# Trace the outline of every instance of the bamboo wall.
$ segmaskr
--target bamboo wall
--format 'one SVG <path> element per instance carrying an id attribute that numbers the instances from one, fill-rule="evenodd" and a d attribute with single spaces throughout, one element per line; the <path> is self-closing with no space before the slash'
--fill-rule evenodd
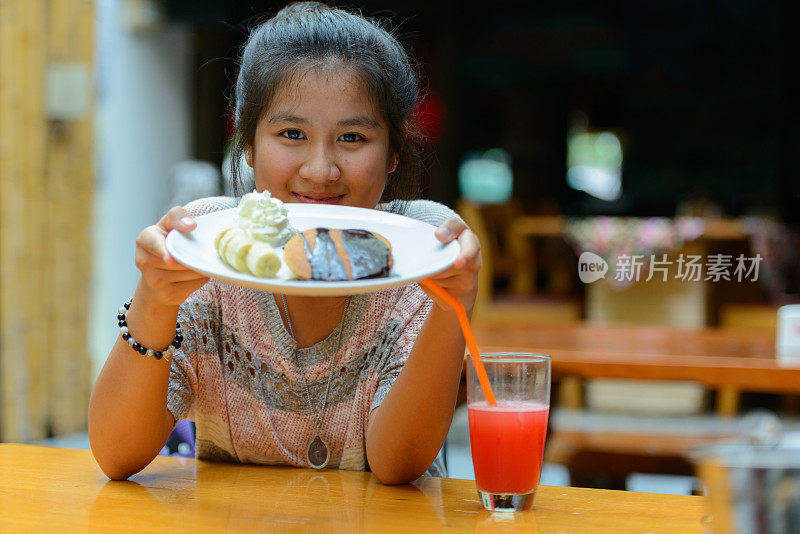
<path id="1" fill-rule="evenodd" d="M 93 173 L 93 148 L 91 107 L 81 117 L 65 120 L 50 120 L 45 115 L 46 74 L 50 65 L 64 62 L 86 67 L 92 80 L 95 17 L 93 0 L 0 0 L 0 441 L 29 441 L 86 429 L 91 367 L 87 347 L 87 326 L 92 259 L 91 232 Z"/>

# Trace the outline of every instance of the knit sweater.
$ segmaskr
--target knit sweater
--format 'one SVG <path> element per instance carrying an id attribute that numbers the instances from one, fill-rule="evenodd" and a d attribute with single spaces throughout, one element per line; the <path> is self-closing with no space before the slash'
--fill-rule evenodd
<path id="1" fill-rule="evenodd" d="M 341 321 L 328 337 L 310 347 L 300 349 L 285 328 L 273 294 L 246 288 L 212 278 L 181 305 L 178 317 L 185 339 L 172 358 L 166 406 L 177 420 L 187 418 L 195 421 L 197 458 L 236 462 L 307 467 L 306 450 L 317 433 L 317 421 L 329 381 L 329 390 L 319 433 L 331 449 L 328 467 L 352 470 L 367 470 L 365 434 L 370 413 L 380 405 L 403 368 L 419 332 L 433 304 L 416 283 L 369 294 L 353 295 Z M 443 205 L 428 201 L 394 201 L 380 208 L 436 225 L 457 214 Z M 186 208 L 193 217 L 237 206 L 233 197 L 215 197 L 190 203 Z M 440 456 L 425 473 L 432 476 L 446 476 Z"/>

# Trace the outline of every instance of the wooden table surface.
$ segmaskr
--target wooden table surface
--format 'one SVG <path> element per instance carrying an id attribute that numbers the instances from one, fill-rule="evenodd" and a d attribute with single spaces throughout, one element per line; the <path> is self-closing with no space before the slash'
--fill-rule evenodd
<path id="1" fill-rule="evenodd" d="M 505 322 L 481 322 L 472 327 L 481 352 L 520 351 L 551 355 L 553 375 L 575 375 L 587 378 L 617 378 L 697 381 L 711 387 L 735 387 L 745 391 L 783 393 L 800 393 L 800 367 L 783 367 L 775 358 L 775 341 L 772 335 L 716 329 L 688 330 L 654 326 L 629 326 L 580 323 L 549 325 L 540 324 L 534 325 Z"/>
<path id="2" fill-rule="evenodd" d="M 576 488 L 540 486 L 534 511 L 512 514 L 492 514 L 480 508 L 473 481 L 424 477 L 409 486 L 383 486 L 370 473 L 332 470 L 317 471 L 282 467 L 249 466 L 160 457 L 139 474 L 124 482 L 109 481 L 96 465 L 89 451 L 0 443 L 0 532 L 64 531 L 177 532 L 262 531 L 301 532 L 447 532 L 688 533 L 704 531 L 705 498 Z"/>
<path id="3" fill-rule="evenodd" d="M 514 218 L 510 231 L 519 235 L 534 237 L 560 237 L 564 235 L 564 229 L 566 221 L 566 217 L 555 215 L 522 215 Z M 740 219 L 708 218 L 700 218 L 703 223 L 703 232 L 697 239 L 720 240 L 743 240 L 749 237 L 745 222 Z M 615 217 L 620 220 L 624 217 Z"/>

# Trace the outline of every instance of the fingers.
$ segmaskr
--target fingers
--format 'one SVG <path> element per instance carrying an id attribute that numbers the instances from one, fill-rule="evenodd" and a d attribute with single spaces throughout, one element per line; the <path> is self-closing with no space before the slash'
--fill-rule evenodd
<path id="1" fill-rule="evenodd" d="M 455 218 L 449 218 L 442 223 L 435 231 L 435 235 L 442 243 L 446 244 L 457 238 L 467 227 L 465 223 L 459 219 Z"/>
<path id="2" fill-rule="evenodd" d="M 140 251 L 159 258 L 163 258 L 166 254 L 165 238 L 166 232 L 157 225 L 146 227 L 136 238 L 137 257 Z"/>
<path id="3" fill-rule="evenodd" d="M 143 266 L 148 266 L 156 268 L 182 270 L 186 268 L 175 261 L 167 251 L 166 246 L 166 234 L 163 229 L 156 225 L 147 228 L 140 233 L 136 240 L 136 265 L 141 270 Z"/>
<path id="4" fill-rule="evenodd" d="M 197 224 L 184 208 L 180 206 L 175 206 L 169 210 L 165 216 L 159 221 L 158 225 L 164 232 L 164 236 L 173 229 L 186 233 L 190 232 L 196 228 Z M 174 268 L 182 268 L 166 250 L 165 248 L 162 255 L 165 264 L 169 267 Z"/>
<path id="5" fill-rule="evenodd" d="M 191 218 L 186 210 L 183 207 L 177 206 L 170 209 L 161 219 L 158 223 L 147 228 L 140 233 L 136 240 L 137 250 L 140 248 L 152 256 L 160 258 L 164 265 L 158 266 L 164 268 L 184 269 L 184 267 L 177 263 L 166 250 L 166 236 L 173 228 L 185 233 L 192 231 L 196 226 L 196 222 Z M 137 267 L 140 259 L 137 253 Z"/>
<path id="6" fill-rule="evenodd" d="M 435 236 L 444 244 L 449 243 L 456 239 L 458 240 L 461 250 L 454 263 L 454 268 L 467 268 L 475 270 L 480 269 L 480 244 L 476 236 L 467 226 L 463 221 L 457 218 L 450 218 L 443 222 L 435 231 Z"/>
<path id="7" fill-rule="evenodd" d="M 166 277 L 171 280 L 180 281 L 197 278 L 201 275 L 194 271 L 173 260 L 171 264 L 165 263 L 163 258 L 159 255 L 151 253 L 137 246 L 135 253 L 135 264 L 145 277 Z"/>
<path id="8" fill-rule="evenodd" d="M 166 233 L 173 229 L 186 233 L 192 231 L 196 226 L 196 222 L 191 218 L 186 210 L 183 207 L 178 206 L 171 208 L 157 224 Z"/>
<path id="9" fill-rule="evenodd" d="M 460 300 L 468 295 L 472 295 L 477 287 L 478 274 L 481 262 L 479 253 L 461 267 L 455 265 L 437 274 L 429 277 L 453 295 Z"/>
<path id="10" fill-rule="evenodd" d="M 443 243 L 449 243 L 456 239 L 458 240 L 460 251 L 452 266 L 447 270 L 430 277 L 461 302 L 466 309 L 470 309 L 474 303 L 477 286 L 477 278 L 482 262 L 480 252 L 480 244 L 474 233 L 460 219 L 452 218 L 447 220 L 438 227 L 435 233 L 436 237 Z M 442 308 L 449 308 L 439 298 L 423 287 L 428 295 Z"/>
<path id="11" fill-rule="evenodd" d="M 166 235 L 171 229 L 176 228 L 182 231 L 196 227 L 196 223 L 188 217 L 186 210 L 181 207 L 174 207 L 156 224 L 145 228 L 136 238 L 135 263 L 149 283 L 163 278 L 177 282 L 188 280 L 196 280 L 200 275 L 178 263 L 166 250 Z M 168 272 L 179 273 L 172 276 L 166 276 Z"/>
<path id="12" fill-rule="evenodd" d="M 166 250 L 166 236 L 173 229 L 183 232 L 188 232 L 196 228 L 196 223 L 182 207 L 174 207 L 157 223 L 142 230 L 136 240 L 135 263 L 142 274 L 142 280 L 153 298 L 163 303 L 180 305 L 187 297 L 206 282 L 208 278 L 179 264 Z"/>
<path id="13" fill-rule="evenodd" d="M 458 239 L 459 244 L 461 248 L 460 252 L 454 263 L 454 268 L 465 268 L 477 272 L 481 267 L 480 244 L 474 233 L 470 230 L 466 229 L 461 234 Z"/>

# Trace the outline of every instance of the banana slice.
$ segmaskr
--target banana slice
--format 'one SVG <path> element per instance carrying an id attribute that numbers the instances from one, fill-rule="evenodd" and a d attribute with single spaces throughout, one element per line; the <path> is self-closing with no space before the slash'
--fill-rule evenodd
<path id="1" fill-rule="evenodd" d="M 228 234 L 232 227 L 228 227 L 223 230 L 219 233 L 215 239 L 215 248 L 220 256 L 224 261 L 224 252 L 220 245 L 223 238 Z"/>
<path id="2" fill-rule="evenodd" d="M 260 240 L 254 240 L 246 231 L 234 226 L 222 230 L 215 239 L 215 247 L 220 258 L 227 264 L 240 272 L 251 273 L 256 276 L 270 278 L 275 277 L 283 264 L 280 254 L 270 245 Z"/>
<path id="3" fill-rule="evenodd" d="M 253 240 L 243 231 L 237 228 L 233 228 L 230 233 L 233 234 L 225 247 L 225 258 L 230 266 L 241 272 L 247 272 L 246 258 L 249 251 L 253 244 Z"/>
<path id="4" fill-rule="evenodd" d="M 227 246 L 231 239 L 234 235 L 233 228 L 227 228 L 220 233 L 217 238 L 216 246 L 218 254 L 223 261 L 227 263 L 226 255 L 225 254 Z"/>
<path id="5" fill-rule="evenodd" d="M 249 249 L 245 261 L 247 269 L 253 274 L 260 277 L 274 277 L 277 273 L 281 266 L 281 260 L 275 249 L 266 243 L 257 240 Z"/>

